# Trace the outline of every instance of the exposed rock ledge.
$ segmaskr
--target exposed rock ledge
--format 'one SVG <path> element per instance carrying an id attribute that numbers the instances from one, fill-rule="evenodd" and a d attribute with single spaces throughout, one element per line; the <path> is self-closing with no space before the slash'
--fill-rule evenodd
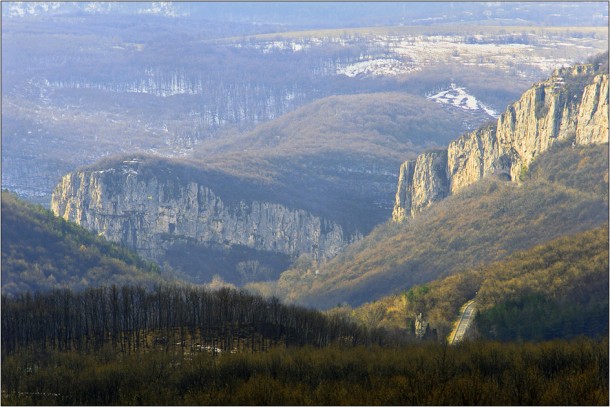
<path id="1" fill-rule="evenodd" d="M 255 249 L 297 256 L 306 252 L 318 259 L 327 259 L 333 257 L 352 241 L 359 239 L 361 235 L 345 236 L 343 229 L 337 224 L 313 215 L 305 210 L 292 208 L 277 203 L 254 200 L 236 199 L 235 195 L 226 199 L 213 189 L 201 183 L 167 174 L 172 169 L 161 166 L 151 171 L 149 165 L 138 160 L 131 160 L 115 163 L 102 169 L 79 171 L 65 175 L 53 193 L 51 208 L 55 214 L 100 234 L 112 241 L 124 244 L 147 258 L 160 261 L 172 242 L 185 240 L 224 245 L 240 245 Z"/>

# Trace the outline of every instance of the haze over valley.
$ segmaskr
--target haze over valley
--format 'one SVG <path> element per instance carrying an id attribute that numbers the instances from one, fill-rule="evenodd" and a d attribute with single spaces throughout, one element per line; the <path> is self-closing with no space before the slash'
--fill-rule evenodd
<path id="1" fill-rule="evenodd" d="M 177 3 L 167 10 L 109 3 L 108 8 L 74 4 L 49 7 L 47 12 L 34 4 L 10 3 L 3 6 L 3 51 L 10 57 L 3 62 L 3 185 L 26 198 L 47 205 L 57 180 L 66 172 L 104 157 L 124 153 L 142 152 L 171 157 L 190 157 L 197 151 L 207 152 L 207 141 L 230 138 L 325 97 L 358 94 L 365 104 L 369 94 L 392 91 L 425 98 L 454 108 L 432 113 L 441 122 L 446 118 L 453 123 L 425 138 L 425 146 L 443 144 L 499 113 L 534 82 L 545 78 L 556 68 L 578 62 L 606 48 L 607 32 L 602 18 L 592 26 L 576 28 L 565 25 L 575 12 L 571 4 L 562 9 L 568 20 L 558 26 L 536 25 L 530 6 L 483 6 L 483 10 L 470 11 L 477 7 L 455 4 L 463 20 L 426 19 L 418 6 L 398 7 L 405 20 L 390 19 L 391 28 L 379 24 L 369 28 L 362 22 L 331 30 L 314 10 L 306 25 L 286 19 L 282 26 L 238 19 L 225 25 L 214 16 L 223 5 L 190 5 Z M 448 104 L 448 99 L 433 96 L 455 88 L 462 89 L 464 96 Z M 402 138 L 421 137 L 421 133 L 398 127 Z M 278 10 L 270 14 L 262 5 L 258 8 L 271 21 L 278 21 Z M 388 17 L 393 11 L 362 4 Z M 477 16 L 490 16 L 489 21 L 465 24 Z M 149 26 L 159 26 L 153 34 Z"/>
<path id="2" fill-rule="evenodd" d="M 3 2 L 2 7 L 2 403 L 36 405 L 188 404 L 332 405 L 569 404 L 608 405 L 608 2 L 383 3 L 61 2 Z"/>

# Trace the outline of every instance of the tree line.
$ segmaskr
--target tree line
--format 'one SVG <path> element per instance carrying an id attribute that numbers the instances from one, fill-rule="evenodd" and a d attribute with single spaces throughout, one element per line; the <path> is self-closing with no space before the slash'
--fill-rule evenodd
<path id="1" fill-rule="evenodd" d="M 115 352 L 134 353 L 154 348 L 192 350 L 211 349 L 218 351 L 263 351 L 277 345 L 322 347 L 334 344 L 353 346 L 373 343 L 382 344 L 390 341 L 383 331 L 369 330 L 341 316 L 326 316 L 318 311 L 292 305 L 284 305 L 276 298 L 269 299 L 228 288 L 211 291 L 201 287 L 166 285 L 158 285 L 151 289 L 138 286 L 90 288 L 78 293 L 63 289 L 42 293 L 27 293 L 14 297 L 2 296 L 2 356 L 21 351 L 98 351 L 106 347 Z"/>

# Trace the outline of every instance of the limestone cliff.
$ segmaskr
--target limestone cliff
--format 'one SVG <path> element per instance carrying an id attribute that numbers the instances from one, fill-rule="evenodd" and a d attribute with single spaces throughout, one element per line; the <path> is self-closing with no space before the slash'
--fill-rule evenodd
<path id="1" fill-rule="evenodd" d="M 137 250 L 144 257 L 162 262 L 164 254 L 175 241 L 187 241 L 228 246 L 239 245 L 258 250 L 285 254 L 292 257 L 306 252 L 318 259 L 326 259 L 334 256 L 359 235 L 346 236 L 341 226 L 304 210 L 264 200 L 249 200 L 240 198 L 240 187 L 226 182 L 216 182 L 218 189 L 192 177 L 176 174 L 180 169 L 156 163 L 154 169 L 143 158 L 107 164 L 104 168 L 87 169 L 65 175 L 53 193 L 51 209 L 55 214 L 100 234 L 112 241 L 119 242 Z"/>
<path id="2" fill-rule="evenodd" d="M 578 65 L 573 67 L 556 70 L 551 78 L 536 85 L 524 93 L 518 101 L 508 107 L 495 123 L 487 125 L 464 135 L 450 143 L 446 151 L 422 154 L 414 160 L 403 163 L 400 169 L 393 219 L 399 221 L 417 214 L 434 202 L 458 191 L 492 173 L 518 182 L 534 158 L 558 141 L 571 141 L 577 144 L 608 143 L 608 73 L 595 73 L 593 65 Z"/>
<path id="3" fill-rule="evenodd" d="M 595 77 L 592 83 L 585 88 L 577 119 L 579 124 L 576 130 L 576 142 L 579 144 L 603 143 L 608 141 L 608 91 L 609 87 L 608 80 L 608 75 L 600 75 Z"/>
<path id="4" fill-rule="evenodd" d="M 446 173 L 447 161 L 447 150 L 429 152 L 419 155 L 415 161 L 407 161 L 401 166 L 399 176 L 399 187 L 396 196 L 397 205 L 395 206 L 394 213 L 394 217 L 405 216 L 419 212 L 431 204 L 431 202 L 437 201 L 446 197 L 449 191 L 448 177 Z"/>

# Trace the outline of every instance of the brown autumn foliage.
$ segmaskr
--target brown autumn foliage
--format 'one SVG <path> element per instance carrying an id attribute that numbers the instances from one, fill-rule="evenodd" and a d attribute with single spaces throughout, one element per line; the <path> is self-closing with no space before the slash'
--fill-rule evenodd
<path id="1" fill-rule="evenodd" d="M 29 352 L 2 358 L 2 404 L 21 405 L 512 405 L 608 405 L 608 339 L 597 342 L 587 339 L 538 343 L 516 343 L 478 342 L 452 347 L 437 343 L 415 344 L 399 347 L 311 348 L 274 348 L 265 352 L 212 355 L 205 352 L 194 355 L 177 352 L 153 351 L 146 353 L 126 355 L 106 350 L 90 354 L 75 352 L 50 352 L 46 354 Z"/>

